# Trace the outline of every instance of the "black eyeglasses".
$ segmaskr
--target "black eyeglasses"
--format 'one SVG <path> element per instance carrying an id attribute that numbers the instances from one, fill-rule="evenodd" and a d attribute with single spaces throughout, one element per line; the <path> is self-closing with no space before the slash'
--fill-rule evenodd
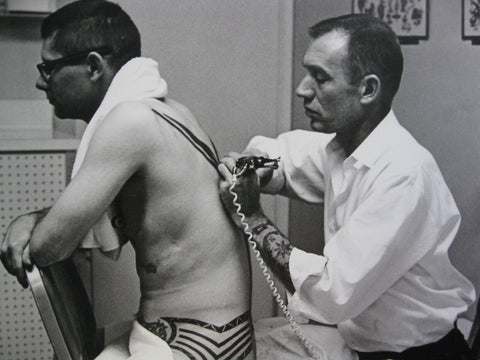
<path id="1" fill-rule="evenodd" d="M 84 61 L 91 52 L 96 52 L 101 55 L 108 55 L 113 53 L 113 49 L 109 47 L 101 47 L 103 48 L 92 49 L 84 51 L 78 53 L 65 56 L 54 60 L 46 61 L 36 65 L 38 70 L 43 78 L 48 81 L 54 70 L 60 66 L 64 66 L 70 64 L 79 64 Z"/>

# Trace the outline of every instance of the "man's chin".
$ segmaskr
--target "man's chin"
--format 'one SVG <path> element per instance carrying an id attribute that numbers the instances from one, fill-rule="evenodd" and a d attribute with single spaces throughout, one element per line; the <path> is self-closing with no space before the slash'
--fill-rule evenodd
<path id="1" fill-rule="evenodd" d="M 310 126 L 310 127 L 313 131 L 325 133 L 333 133 L 326 127 L 325 127 L 323 123 L 317 120 L 311 119 Z"/>
<path id="2" fill-rule="evenodd" d="M 55 115 L 56 118 L 61 119 L 74 119 L 77 118 L 71 115 L 73 114 L 68 114 L 57 107 L 55 106 L 53 111 Z"/>
<path id="3" fill-rule="evenodd" d="M 58 119 L 64 120 L 65 119 L 70 119 L 72 118 L 65 115 L 56 113 L 55 112 L 55 117 Z"/>

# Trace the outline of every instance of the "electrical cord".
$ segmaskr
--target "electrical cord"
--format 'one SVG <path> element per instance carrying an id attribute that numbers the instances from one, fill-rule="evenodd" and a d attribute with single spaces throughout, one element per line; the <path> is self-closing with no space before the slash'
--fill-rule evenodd
<path id="1" fill-rule="evenodd" d="M 322 360 L 322 357 L 316 350 L 301 331 L 297 323 L 287 307 L 278 290 L 273 280 L 269 270 L 262 257 L 260 252 L 257 248 L 257 244 L 253 239 L 253 234 L 249 229 L 249 225 L 245 220 L 246 216 L 243 214 L 241 206 L 238 200 L 238 196 L 234 190 L 239 175 L 234 171 L 232 178 L 232 184 L 229 189 L 230 194 L 233 196 L 233 203 L 236 209 L 236 213 L 239 217 L 243 227 L 243 231 L 247 236 L 247 240 L 261 269 L 267 283 L 270 288 L 275 300 L 289 323 L 293 331 L 310 354 L 314 360 Z"/>

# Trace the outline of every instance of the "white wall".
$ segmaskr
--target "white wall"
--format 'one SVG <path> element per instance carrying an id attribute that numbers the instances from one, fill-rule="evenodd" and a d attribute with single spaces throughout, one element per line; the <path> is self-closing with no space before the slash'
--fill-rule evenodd
<path id="1" fill-rule="evenodd" d="M 41 19 L 32 18 L 0 18 L 0 99 L 45 99 L 45 96 L 35 88 L 35 82 L 38 77 L 38 72 L 34 64 L 40 63 L 40 53 L 41 45 L 39 28 Z"/>
<path id="2" fill-rule="evenodd" d="M 138 25 L 143 38 L 143 54 L 159 61 L 161 72 L 168 82 L 170 96 L 188 105 L 217 143 L 220 152 L 243 147 L 255 131 L 271 134 L 275 131 L 278 103 L 277 95 L 279 78 L 278 69 L 280 5 L 281 1 L 245 0 L 204 0 L 200 1 L 184 0 L 172 0 L 166 1 L 150 0 L 134 1 L 122 0 L 118 1 Z M 254 129 L 244 125 L 250 122 L 254 123 Z"/>

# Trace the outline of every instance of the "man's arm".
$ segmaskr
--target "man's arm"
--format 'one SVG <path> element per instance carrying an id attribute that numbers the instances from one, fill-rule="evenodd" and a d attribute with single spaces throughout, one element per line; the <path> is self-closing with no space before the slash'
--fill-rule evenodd
<path id="1" fill-rule="evenodd" d="M 25 288 L 28 286 L 25 269 L 29 269 L 32 265 L 30 257 L 29 247 L 28 245 L 30 241 L 32 232 L 35 226 L 48 212 L 49 208 L 39 210 L 21 215 L 14 219 L 9 226 L 3 239 L 0 245 L 0 259 L 3 265 L 8 272 L 16 277 L 20 284 Z"/>
<path id="2" fill-rule="evenodd" d="M 293 247 L 291 243 L 269 219 L 264 215 L 259 215 L 257 214 L 246 217 L 245 221 L 248 225 L 258 249 L 261 254 L 263 259 L 282 282 L 289 292 L 294 293 L 295 291 L 289 270 L 289 265 L 290 257 Z"/>
<path id="3" fill-rule="evenodd" d="M 289 272 L 289 263 L 290 257 L 293 247 L 290 242 L 264 214 L 260 204 L 260 191 L 258 175 L 254 172 L 238 178 L 235 186 L 233 190 L 238 197 L 236 202 L 241 205 L 240 211 L 233 202 L 234 198 L 230 191 L 232 184 L 232 175 L 225 164 L 229 164 L 231 169 L 234 162 L 232 157 L 222 159 L 223 163 L 219 165 L 219 170 L 224 178 L 220 183 L 220 190 L 222 201 L 225 207 L 238 227 L 244 231 L 246 223 L 248 230 L 251 234 L 263 259 L 282 282 L 289 291 L 293 293 L 295 290 Z M 245 216 L 242 220 L 237 211 L 239 211 Z"/>
<path id="4" fill-rule="evenodd" d="M 310 131 L 294 130 L 279 135 L 276 139 L 262 136 L 255 136 L 248 144 L 243 153 L 255 155 L 259 154 L 272 159 L 280 158 L 279 168 L 269 174 L 270 178 L 261 173 L 261 169 L 256 172 L 260 176 L 262 193 L 277 194 L 313 203 L 323 203 L 325 186 L 324 179 L 326 160 L 324 156 L 326 147 L 333 136 Z"/>
<path id="5" fill-rule="evenodd" d="M 97 130 L 92 140 L 80 170 L 51 209 L 46 217 L 38 223 L 33 232 L 30 247 L 33 260 L 39 265 L 45 266 L 69 257 L 78 246 L 88 231 L 99 219 L 131 176 L 141 169 L 149 154 L 149 148 L 154 144 L 150 131 L 152 123 L 156 118 L 146 105 L 129 103 L 118 106 L 107 116 Z"/>
<path id="6" fill-rule="evenodd" d="M 362 200 L 324 247 L 323 255 L 307 253 L 297 248 L 288 247 L 288 273 L 296 291 L 290 301 L 307 303 L 318 321 L 334 324 L 357 316 L 374 302 L 426 254 L 438 242 L 440 237 L 453 238 L 460 220 L 459 214 L 446 188 L 437 184 L 441 182 L 418 168 L 413 168 L 408 174 L 398 173 L 395 169 L 383 172 L 381 178 L 375 177 L 375 186 L 371 185 L 361 196 Z M 269 227 L 264 231 L 257 228 L 265 218 L 258 202 L 258 180 L 253 175 L 247 178 L 239 178 L 235 190 L 249 226 L 261 234 L 255 236 L 255 240 L 265 257 L 275 259 L 275 266 L 286 268 L 284 262 L 267 247 L 273 242 L 267 235 Z M 220 184 L 222 201 L 238 227 L 241 227 L 240 219 L 236 213 L 228 190 L 231 186 L 232 176 L 226 164 L 219 167 L 225 179 Z M 438 204 L 451 203 L 450 207 Z M 286 243 L 281 242 L 278 243 L 285 247 Z"/>

